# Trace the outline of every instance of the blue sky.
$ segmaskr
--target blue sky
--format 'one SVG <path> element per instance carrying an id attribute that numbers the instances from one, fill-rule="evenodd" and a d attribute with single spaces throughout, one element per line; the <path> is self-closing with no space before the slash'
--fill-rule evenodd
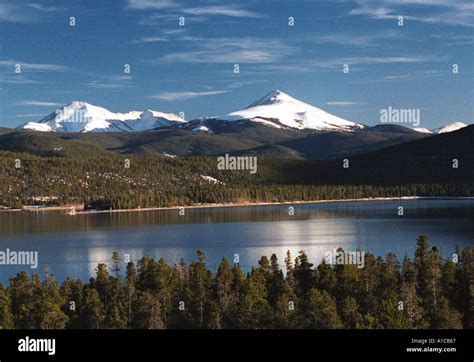
<path id="1" fill-rule="evenodd" d="M 36 121 L 72 100 L 81 100 L 105 107 L 115 112 L 150 109 L 186 114 L 186 119 L 224 114 L 243 108 L 273 89 L 279 89 L 301 100 L 350 120 L 372 125 L 379 123 L 380 110 L 388 107 L 421 109 L 421 127 L 434 128 L 453 121 L 473 122 L 474 46 L 474 3 L 468 0 L 304 1 L 291 0 L 203 1 L 165 0 L 32 0 L 0 1 L 0 126 L 12 127 L 30 121 Z M 452 64 L 458 64 L 459 74 L 452 74 Z M 404 16 L 404 26 L 398 26 L 398 16 Z M 234 74 L 234 64 L 240 64 L 240 74 Z M 15 73 L 15 64 L 21 64 L 21 74 Z M 130 74 L 124 73 L 124 64 L 130 64 Z M 294 26 L 288 26 L 288 17 L 294 17 Z M 349 73 L 342 72 L 344 63 L 349 65 Z M 70 16 L 75 17 L 76 25 L 70 26 Z M 185 25 L 179 26 L 180 17 L 184 17 Z"/>

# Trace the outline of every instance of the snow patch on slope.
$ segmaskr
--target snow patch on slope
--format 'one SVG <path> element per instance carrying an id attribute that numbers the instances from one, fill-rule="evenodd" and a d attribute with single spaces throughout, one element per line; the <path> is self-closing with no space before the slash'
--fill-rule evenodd
<path id="1" fill-rule="evenodd" d="M 454 122 L 433 130 L 431 131 L 434 133 L 439 134 L 443 133 L 452 132 L 458 130 L 467 126 L 465 123 L 461 122 Z"/>
<path id="2" fill-rule="evenodd" d="M 210 183 L 224 185 L 226 184 L 222 182 L 217 179 L 210 176 L 201 175 L 202 178 Z"/>
<path id="3" fill-rule="evenodd" d="M 215 133 L 207 127 L 203 125 L 201 125 L 192 129 L 193 132 L 202 132 L 210 134 L 211 134 Z"/>
<path id="4" fill-rule="evenodd" d="M 414 130 L 421 133 L 426 133 L 430 134 L 433 132 L 431 131 L 430 130 L 426 128 L 419 127 L 417 128 L 413 128 L 413 130 Z"/>

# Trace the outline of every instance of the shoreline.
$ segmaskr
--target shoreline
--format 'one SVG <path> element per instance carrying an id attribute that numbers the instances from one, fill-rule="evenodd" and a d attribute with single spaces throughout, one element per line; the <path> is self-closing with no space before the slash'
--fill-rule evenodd
<path id="1" fill-rule="evenodd" d="M 329 203 L 380 201 L 390 201 L 437 200 L 474 200 L 474 197 L 464 196 L 455 197 L 437 196 L 405 196 L 403 197 L 385 197 L 363 198 L 337 199 L 314 200 L 302 201 L 272 202 L 254 202 L 234 203 L 212 204 L 204 204 L 180 206 L 155 207 L 128 209 L 96 210 L 84 211 L 77 207 L 75 215 L 81 215 L 107 213 L 138 212 L 149 211 L 163 211 L 170 210 L 193 209 L 220 208 L 230 208 L 256 206 L 271 206 L 316 204 Z M 56 206 L 54 207 L 10 209 L 0 209 L 0 213 L 5 212 L 49 212 L 66 211 L 71 210 L 72 206 Z"/>

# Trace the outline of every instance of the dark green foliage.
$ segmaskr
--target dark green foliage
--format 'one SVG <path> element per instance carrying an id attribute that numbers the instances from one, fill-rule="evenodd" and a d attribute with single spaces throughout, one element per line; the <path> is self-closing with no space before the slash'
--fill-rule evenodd
<path id="1" fill-rule="evenodd" d="M 23 272 L 11 278 L 7 289 L 0 285 L 0 328 L 115 328 L 159 329 L 164 328 L 204 328 L 221 329 L 225 328 L 270 329 L 280 328 L 355 329 L 361 328 L 368 329 L 472 328 L 473 255 L 474 248 L 468 247 L 461 252 L 459 261 L 442 260 L 436 247 L 429 248 L 427 238 L 421 235 L 413 263 L 406 256 L 401 267 L 394 254 L 388 254 L 386 258 L 376 258 L 370 254 L 366 254 L 364 269 L 353 265 L 332 265 L 322 262 L 315 268 L 302 250 L 293 265 L 289 252 L 285 261 L 285 273 L 281 268 L 275 255 L 261 258 L 257 265 L 246 276 L 237 264 L 233 265 L 224 257 L 214 273 L 207 268 L 205 253 L 197 251 L 197 260 L 187 266 L 183 259 L 171 267 L 164 259 L 157 260 L 145 255 L 137 264 L 130 262 L 124 266 L 119 255 L 115 254 L 109 266 L 99 264 L 94 278 L 85 284 L 78 280 L 66 279 L 59 289 L 54 278 L 47 276 L 42 282 L 37 274 L 30 276 Z M 117 272 L 123 265 L 126 270 L 124 278 Z M 115 276 L 108 272 L 115 269 Z"/>
<path id="2" fill-rule="evenodd" d="M 13 319 L 11 301 L 10 297 L 10 293 L 5 289 L 0 282 L 0 329 L 10 329 L 14 327 Z"/>

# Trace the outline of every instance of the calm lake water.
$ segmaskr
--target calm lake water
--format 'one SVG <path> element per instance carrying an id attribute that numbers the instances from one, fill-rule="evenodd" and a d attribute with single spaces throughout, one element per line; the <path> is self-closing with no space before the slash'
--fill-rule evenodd
<path id="1" fill-rule="evenodd" d="M 439 247 L 444 256 L 452 255 L 456 243 L 462 247 L 474 245 L 474 200 L 434 199 L 325 203 L 315 204 L 295 205 L 294 217 L 288 214 L 288 205 L 229 208 L 187 209 L 185 215 L 181 217 L 177 210 L 93 214 L 69 216 L 61 212 L 0 212 L 0 250 L 38 251 L 40 265 L 34 270 L 24 266 L 0 266 L 0 281 L 5 283 L 10 276 L 22 270 L 43 274 L 44 266 L 48 266 L 51 274 L 61 281 L 68 276 L 85 280 L 92 276 L 98 262 L 110 263 L 113 251 L 129 255 L 134 262 L 146 254 L 158 258 L 163 257 L 170 263 L 177 262 L 183 256 L 187 262 L 194 260 L 196 249 L 204 250 L 208 258 L 208 265 L 214 270 L 223 255 L 232 261 L 235 254 L 239 254 L 241 266 L 246 270 L 255 265 L 261 256 L 276 253 L 282 263 L 288 249 L 295 258 L 299 249 L 304 249 L 313 263 L 318 264 L 325 252 L 342 247 L 346 250 L 360 250 L 383 256 L 390 252 L 395 252 L 401 260 L 405 253 L 413 255 L 416 239 L 421 234 L 429 235 L 430 243 Z M 398 206 L 404 206 L 404 216 L 398 216 Z"/>

